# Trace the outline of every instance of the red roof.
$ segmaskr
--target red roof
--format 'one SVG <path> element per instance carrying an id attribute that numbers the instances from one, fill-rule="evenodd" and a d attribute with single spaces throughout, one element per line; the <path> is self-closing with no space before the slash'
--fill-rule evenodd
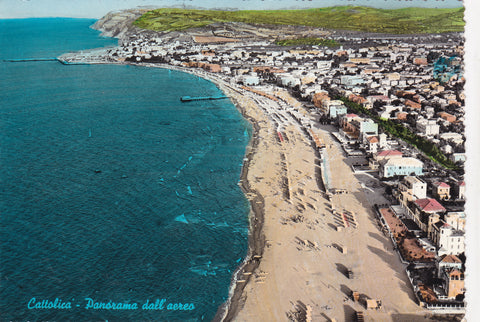
<path id="1" fill-rule="evenodd" d="M 423 211 L 429 213 L 443 212 L 447 210 L 436 200 L 431 198 L 425 198 L 423 199 L 419 199 L 415 200 L 415 204 Z"/>
<path id="2" fill-rule="evenodd" d="M 444 255 L 443 260 L 442 258 L 441 262 L 450 263 L 461 263 L 461 261 L 457 256 L 453 255 Z"/>
<path id="3" fill-rule="evenodd" d="M 377 137 L 375 136 L 371 136 L 373 137 L 369 137 L 367 138 L 370 143 L 378 143 L 379 141 Z"/>
<path id="4" fill-rule="evenodd" d="M 378 153 L 378 156 L 384 156 L 382 157 L 389 156 L 396 156 L 394 155 L 402 156 L 403 154 L 403 153 L 397 150 L 385 150 Z"/>
<path id="5" fill-rule="evenodd" d="M 346 114 L 346 117 L 349 118 L 354 117 L 358 117 L 358 115 L 356 114 L 350 113 L 352 114 Z"/>
<path id="6" fill-rule="evenodd" d="M 373 96 L 368 96 L 368 98 L 372 99 L 381 100 L 385 100 L 383 101 L 389 100 L 389 97 L 384 95 L 371 95 Z"/>
<path id="7" fill-rule="evenodd" d="M 435 182 L 434 185 L 439 187 L 446 188 L 450 188 L 450 185 L 446 184 L 448 183 L 442 182 Z"/>

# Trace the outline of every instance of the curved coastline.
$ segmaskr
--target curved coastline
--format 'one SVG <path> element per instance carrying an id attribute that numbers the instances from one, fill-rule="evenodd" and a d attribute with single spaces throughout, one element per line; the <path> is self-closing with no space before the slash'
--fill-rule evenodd
<path id="1" fill-rule="evenodd" d="M 102 62 L 114 64 L 162 68 L 186 72 L 211 81 L 230 98 L 242 115 L 252 124 L 253 134 L 246 150 L 239 183 L 251 206 L 249 218 L 248 251 L 246 257 L 232 275 L 228 300 L 219 307 L 213 321 L 251 321 L 260 315 L 267 320 L 278 320 L 308 303 L 307 308 L 319 314 L 329 306 L 328 318 L 344 316 L 345 292 L 341 290 L 342 277 L 329 276 L 339 270 L 334 264 L 340 262 L 356 267 L 360 274 L 367 276 L 370 269 L 362 264 L 364 258 L 373 256 L 369 252 L 375 251 L 387 243 L 388 239 L 377 234 L 378 230 L 370 203 L 362 189 L 360 183 L 346 163 L 341 147 L 329 134 L 333 129 L 313 127 L 306 113 L 286 111 L 287 106 L 299 109 L 301 104 L 285 92 L 275 91 L 278 101 L 271 106 L 258 96 L 235 86 L 215 75 L 203 71 L 164 64 Z M 403 312 L 417 316 L 426 312 L 413 302 L 413 290 L 408 287 L 408 279 L 398 258 L 392 253 L 387 260 L 376 262 L 375 275 L 366 279 L 373 283 L 379 279 L 385 284 L 402 286 L 395 290 L 370 283 L 369 294 L 382 299 L 388 309 L 371 314 L 382 320 L 391 320 L 393 312 Z M 327 152 L 325 156 L 329 169 L 324 169 L 336 174 L 335 178 L 329 178 L 335 186 L 344 186 L 352 193 L 328 198 L 322 190 L 323 176 L 318 164 L 318 155 L 306 127 L 311 127 L 325 144 Z M 339 232 L 333 229 L 331 210 L 335 205 L 359 214 L 356 219 L 359 223 L 351 231 Z M 271 116 L 275 116 L 278 111 L 290 120 L 286 128 L 281 128 Z M 350 255 L 346 258 L 331 245 L 341 241 L 348 248 Z M 367 280 L 350 281 L 355 288 L 365 288 Z M 324 265 L 317 266 L 318 257 L 322 253 L 329 254 Z M 277 131 L 283 131 L 287 137 L 284 143 L 277 140 Z M 291 213 L 302 213 L 300 221 L 295 221 Z M 311 199 L 317 206 L 326 205 L 325 210 L 314 205 L 305 198 Z M 263 153 L 257 153 L 257 149 L 261 144 Z M 287 191 L 287 195 L 280 196 L 282 189 Z M 302 262 L 301 270 L 295 266 Z M 293 281 L 293 283 L 283 283 L 279 281 Z"/>
<path id="2" fill-rule="evenodd" d="M 245 196 L 249 199 L 250 207 L 249 221 L 248 248 L 246 257 L 233 273 L 230 284 L 229 291 L 229 296 L 226 302 L 219 307 L 213 321 L 232 321 L 242 307 L 242 296 L 245 288 L 250 280 L 251 275 L 246 275 L 244 282 L 239 283 L 237 277 L 246 272 L 252 273 L 259 267 L 266 243 L 263 231 L 263 227 L 265 215 L 265 206 L 263 196 L 256 190 L 252 188 L 248 180 L 248 176 L 251 162 L 255 154 L 260 142 L 258 134 L 260 129 L 258 122 L 249 112 L 247 107 L 240 102 L 241 91 L 230 84 L 226 84 L 223 80 L 218 79 L 199 70 L 182 68 L 177 66 L 172 66 L 164 64 L 130 63 L 132 65 L 147 67 L 154 67 L 179 71 L 191 74 L 205 79 L 212 82 L 229 98 L 245 119 L 252 125 L 252 138 L 247 146 L 240 177 L 239 185 Z"/>
<path id="3" fill-rule="evenodd" d="M 57 59 L 60 63 L 68 65 L 83 64 L 103 64 L 126 65 L 159 68 L 178 71 L 197 76 L 207 80 L 215 84 L 232 102 L 245 119 L 252 125 L 252 137 L 248 145 L 247 145 L 239 181 L 239 185 L 242 191 L 249 201 L 250 205 L 249 223 L 248 244 L 247 255 L 240 265 L 237 267 L 232 276 L 229 288 L 229 295 L 227 301 L 218 308 L 213 321 L 228 321 L 232 320 L 241 308 L 243 303 L 242 298 L 243 291 L 250 280 L 251 274 L 260 264 L 260 260 L 263 254 L 265 246 L 265 237 L 262 230 L 264 222 L 264 200 L 260 193 L 252 188 L 247 178 L 249 171 L 250 164 L 259 144 L 259 139 L 258 134 L 260 127 L 252 112 L 240 100 L 241 90 L 221 79 L 217 78 L 212 75 L 200 70 L 165 64 L 156 64 L 140 62 L 108 62 L 99 58 L 103 53 L 103 49 L 91 49 L 95 55 L 90 56 L 88 61 L 84 60 L 80 62 L 69 62 L 69 57 L 75 57 L 75 53 L 70 53 L 59 56 Z M 237 283 L 237 276 L 241 275 L 246 272 L 249 272 L 242 283 Z"/>

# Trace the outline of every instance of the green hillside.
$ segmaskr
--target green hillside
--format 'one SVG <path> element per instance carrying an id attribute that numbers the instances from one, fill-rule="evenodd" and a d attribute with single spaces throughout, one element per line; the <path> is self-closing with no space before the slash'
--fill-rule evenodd
<path id="1" fill-rule="evenodd" d="M 159 31 L 166 31 L 183 30 L 196 27 L 202 27 L 217 22 L 241 22 L 253 24 L 288 25 L 301 25 L 334 29 L 353 30 L 371 32 L 396 34 L 429 33 L 460 32 L 464 30 L 464 8 L 444 9 L 420 8 L 409 8 L 389 10 L 366 7 L 342 6 L 344 7 L 335 7 L 295 10 L 260 10 L 227 11 L 207 10 L 177 9 L 158 9 L 147 12 L 133 23 L 141 28 Z"/>

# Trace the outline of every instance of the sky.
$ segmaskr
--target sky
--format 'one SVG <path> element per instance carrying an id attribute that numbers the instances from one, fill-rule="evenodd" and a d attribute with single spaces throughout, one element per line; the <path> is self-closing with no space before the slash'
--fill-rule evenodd
<path id="1" fill-rule="evenodd" d="M 445 8 L 453 8 L 463 6 L 462 1 L 458 0 L 0 0 L 0 19 L 11 18 L 46 17 L 100 18 L 109 12 L 124 9 L 134 8 L 139 6 L 156 7 L 181 7 L 185 6 L 209 8 L 234 9 L 277 9 L 294 8 L 325 7 L 339 5 L 361 5 L 382 8 L 420 7 Z"/>

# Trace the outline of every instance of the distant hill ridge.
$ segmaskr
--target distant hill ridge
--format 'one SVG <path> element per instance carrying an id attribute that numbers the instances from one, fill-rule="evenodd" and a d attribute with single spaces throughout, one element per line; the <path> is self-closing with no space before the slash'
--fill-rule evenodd
<path id="1" fill-rule="evenodd" d="M 464 19 L 464 7 L 443 9 L 425 8 L 381 9 L 359 6 L 337 6 L 324 8 L 285 10 L 248 10 L 232 11 L 185 9 L 165 8 L 152 10 L 145 13 L 132 23 L 137 27 L 157 31 L 177 31 L 207 26 L 214 23 L 223 22 L 239 22 L 251 24 L 278 25 L 300 25 L 323 28 L 394 34 L 463 32 L 465 24 Z"/>

